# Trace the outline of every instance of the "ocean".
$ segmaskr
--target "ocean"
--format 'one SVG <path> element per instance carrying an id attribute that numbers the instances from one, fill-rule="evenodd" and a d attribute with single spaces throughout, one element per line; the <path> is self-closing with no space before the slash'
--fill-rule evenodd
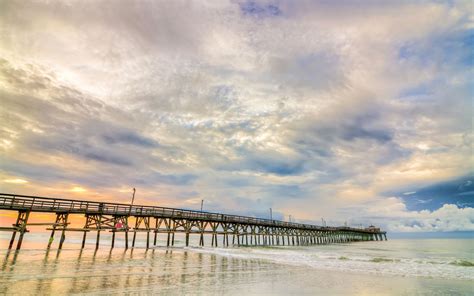
<path id="1" fill-rule="evenodd" d="M 236 247 L 184 247 L 182 238 L 178 238 L 177 246 L 170 248 L 163 247 L 164 238 L 159 237 L 159 246 L 146 250 L 142 237 L 135 249 L 123 250 L 123 240 L 119 240 L 112 251 L 106 238 L 101 240 L 101 247 L 96 252 L 93 238 L 88 242 L 84 250 L 80 250 L 80 236 L 68 234 L 63 250 L 57 251 L 57 240 L 51 250 L 46 250 L 49 233 L 26 233 L 22 251 L 6 251 L 9 233 L 2 233 L 0 237 L 1 256 L 0 295 L 103 295 L 120 294 L 143 295 L 385 295 L 474 295 L 474 239 L 391 239 L 387 241 L 308 246 Z"/>

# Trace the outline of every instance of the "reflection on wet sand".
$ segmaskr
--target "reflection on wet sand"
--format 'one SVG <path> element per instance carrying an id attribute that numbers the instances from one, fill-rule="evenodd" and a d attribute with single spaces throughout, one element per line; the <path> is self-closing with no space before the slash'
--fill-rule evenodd
<path id="1" fill-rule="evenodd" d="M 312 293 L 323 287 L 326 291 L 336 293 L 350 292 L 372 294 L 383 292 L 384 285 L 399 292 L 416 291 L 433 285 L 433 281 L 427 280 L 396 278 L 320 271 L 302 266 L 275 264 L 268 260 L 255 258 L 245 258 L 227 255 L 228 250 L 222 249 L 220 254 L 210 253 L 205 249 L 181 248 L 168 249 L 158 248 L 147 250 L 138 248 L 130 250 L 115 249 L 111 250 L 75 249 L 51 250 L 28 250 L 4 252 L 1 267 L 0 294 L 16 294 L 47 295 L 92 293 L 97 294 L 134 293 L 177 295 L 188 294 L 241 294 L 244 290 L 253 295 L 266 294 L 286 294 L 297 291 Z M 446 283 L 436 280 L 437 288 L 444 291 Z M 463 286 L 464 291 L 470 287 Z"/>
<path id="2" fill-rule="evenodd" d="M 49 294 L 47 293 L 51 291 L 51 280 L 48 279 L 44 277 L 40 277 L 37 283 L 35 291 L 39 294 Z M 49 259 L 50 257 L 51 249 L 47 249 L 41 264 L 40 271 L 40 275 L 46 275 L 50 274 L 56 270 L 49 270 L 50 268 Z M 60 251 L 58 249 L 57 254 L 58 255 Z M 54 257 L 58 259 L 58 256 Z"/>
<path id="3" fill-rule="evenodd" d="M 19 251 L 18 250 L 12 251 L 13 250 L 8 250 L 5 255 L 2 264 L 2 281 L 5 280 L 9 281 L 12 274 L 13 274 L 14 268 Z M 1 295 L 5 295 L 8 287 L 4 286 L 0 286 L 0 293 Z M 9 261 L 10 257 L 13 252 L 13 257 L 11 261 Z"/>
<path id="4" fill-rule="evenodd" d="M 68 294 L 77 293 L 78 290 L 80 290 L 80 282 L 79 277 L 73 277 L 71 287 L 68 291 Z M 74 270 L 74 273 L 77 274 L 80 272 L 81 268 L 81 260 L 83 252 L 81 249 L 77 258 Z"/>

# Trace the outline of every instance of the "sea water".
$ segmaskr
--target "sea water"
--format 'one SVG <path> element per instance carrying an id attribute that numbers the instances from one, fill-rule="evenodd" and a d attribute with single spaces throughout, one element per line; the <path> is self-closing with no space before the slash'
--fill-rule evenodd
<path id="1" fill-rule="evenodd" d="M 57 240 L 53 242 L 54 249 L 46 250 L 49 233 L 26 233 L 22 251 L 6 251 L 9 236 L 4 233 L 0 238 L 0 294 L 15 295 L 51 295 L 74 294 L 83 295 L 130 294 L 159 295 L 402 295 L 474 295 L 474 239 L 400 239 L 342 244 L 307 246 L 235 247 L 183 247 L 183 238 L 178 236 L 175 247 L 169 248 L 164 247 L 165 237 L 159 237 L 158 246 L 147 250 L 144 246 L 143 234 L 139 234 L 136 248 L 125 250 L 123 238 L 118 238 L 115 249 L 110 250 L 110 237 L 102 237 L 100 249 L 95 250 L 95 236 L 91 235 L 85 249 L 80 251 L 80 235 L 68 235 L 63 250 L 57 250 Z M 194 237 L 190 244 L 199 245 Z"/>

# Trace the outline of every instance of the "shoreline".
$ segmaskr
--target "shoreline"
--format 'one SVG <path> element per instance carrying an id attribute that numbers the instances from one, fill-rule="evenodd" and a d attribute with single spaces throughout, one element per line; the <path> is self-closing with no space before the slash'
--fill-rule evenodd
<path id="1" fill-rule="evenodd" d="M 179 247 L 174 249 L 158 248 L 149 250 L 141 249 L 124 251 L 120 250 L 100 250 L 96 252 L 89 248 L 83 251 L 67 248 L 59 251 L 52 249 L 48 252 L 36 249 L 22 250 L 17 254 L 16 262 L 12 265 L 4 265 L 3 275 L 0 281 L 0 290 L 13 294 L 24 292 L 25 287 L 38 286 L 35 292 L 49 292 L 59 294 L 66 292 L 93 294 L 107 294 L 119 292 L 141 293 L 145 294 L 152 293 L 178 295 L 184 294 L 213 295 L 240 295 L 244 291 L 249 295 L 336 295 L 340 294 L 361 295 L 410 295 L 414 294 L 429 295 L 469 295 L 473 288 L 472 282 L 467 280 L 446 279 L 379 274 L 367 274 L 348 271 L 321 270 L 310 266 L 292 265 L 260 259 L 231 257 L 220 254 L 203 253 Z M 59 282 L 70 290 L 64 291 L 58 288 Z"/>

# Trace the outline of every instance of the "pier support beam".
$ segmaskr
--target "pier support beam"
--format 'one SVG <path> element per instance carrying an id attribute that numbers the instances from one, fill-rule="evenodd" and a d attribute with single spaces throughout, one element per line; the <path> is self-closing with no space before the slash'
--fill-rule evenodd
<path id="1" fill-rule="evenodd" d="M 170 245 L 170 238 L 172 229 L 171 225 L 172 221 L 171 219 L 165 219 L 165 226 L 167 230 L 167 247 L 171 246 Z"/>
<path id="2" fill-rule="evenodd" d="M 84 249 L 85 245 L 86 238 L 87 234 L 87 231 L 84 231 L 83 236 L 81 247 L 81 249 Z"/>
<path id="3" fill-rule="evenodd" d="M 18 240 L 16 249 L 18 250 L 21 249 L 22 242 L 24 234 L 27 230 L 26 229 L 26 225 L 29 217 L 30 211 L 19 211 L 18 214 L 16 222 L 14 225 L 15 229 L 16 228 L 12 234 L 8 249 L 12 249 L 15 239 L 17 230 L 20 234 Z"/>
<path id="4" fill-rule="evenodd" d="M 65 240 L 65 233 L 68 223 L 68 218 L 69 214 L 67 213 L 65 214 L 57 214 L 58 216 L 61 215 L 62 217 L 62 219 L 61 222 L 56 222 L 59 223 L 63 222 L 61 223 L 63 224 L 60 241 L 58 249 L 62 249 L 63 244 Z"/>
<path id="5" fill-rule="evenodd" d="M 212 230 L 212 246 L 218 246 L 217 229 L 219 225 L 219 223 L 217 222 L 209 222 L 209 224 Z"/>
<path id="6" fill-rule="evenodd" d="M 66 235 L 65 233 L 67 225 L 67 221 L 69 214 L 67 213 L 56 213 L 56 219 L 54 223 L 51 231 L 51 235 L 49 237 L 48 246 L 47 248 L 49 249 L 53 243 L 54 239 L 54 232 L 55 234 L 57 228 L 60 227 L 62 228 L 61 237 L 59 241 L 59 249 L 62 249 L 65 238 L 66 240 Z"/>

